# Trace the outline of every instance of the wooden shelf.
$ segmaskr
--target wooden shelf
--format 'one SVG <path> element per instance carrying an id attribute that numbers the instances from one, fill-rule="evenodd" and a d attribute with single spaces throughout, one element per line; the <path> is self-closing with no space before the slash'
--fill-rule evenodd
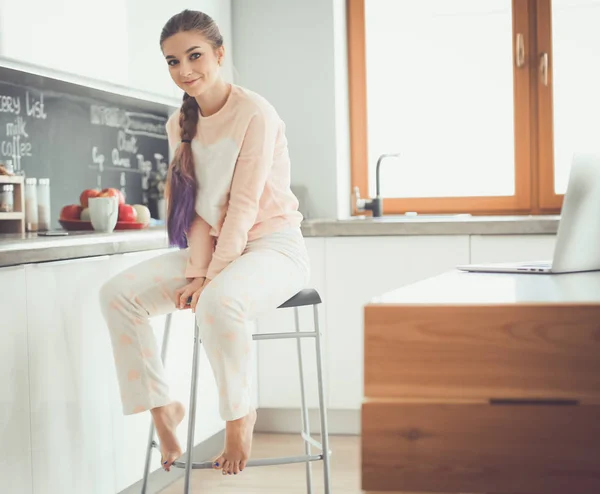
<path id="1" fill-rule="evenodd" d="M 18 176 L 0 175 L 0 184 L 22 184 L 24 180 L 22 176 Z"/>
<path id="2" fill-rule="evenodd" d="M 14 184 L 14 212 L 0 212 L 0 233 L 25 233 L 24 192 L 24 176 L 4 175 L 0 175 L 0 184 Z"/>
<path id="3" fill-rule="evenodd" d="M 24 213 L 22 212 L 0 212 L 0 220 L 20 220 L 24 219 Z"/>

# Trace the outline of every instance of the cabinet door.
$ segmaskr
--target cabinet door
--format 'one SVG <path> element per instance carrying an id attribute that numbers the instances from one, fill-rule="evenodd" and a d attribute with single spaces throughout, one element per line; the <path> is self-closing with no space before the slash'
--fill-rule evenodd
<path id="1" fill-rule="evenodd" d="M 325 276 L 327 283 L 325 301 L 327 317 L 327 333 L 328 351 L 326 355 L 329 379 L 329 403 L 331 408 L 359 410 L 363 396 L 363 370 L 364 306 L 373 297 L 411 283 L 454 269 L 457 264 L 467 262 L 469 258 L 469 236 L 392 236 L 386 237 L 343 237 L 326 239 Z"/>
<path id="2" fill-rule="evenodd" d="M 470 237 L 471 247 L 471 263 L 503 262 L 552 260 L 554 249 L 556 239 L 556 235 L 474 235 Z"/>
<path id="3" fill-rule="evenodd" d="M 259 392 L 259 407 L 264 408 L 292 408 L 299 407 L 301 402 L 299 379 L 299 372 L 296 340 L 269 340 L 258 342 L 257 349 L 259 376 L 258 386 Z M 311 277 L 309 286 L 318 290 L 323 300 L 325 296 L 325 238 L 305 238 L 311 266 Z M 316 374 L 315 345 L 313 338 L 302 340 L 302 346 L 307 396 L 307 402 L 310 407 L 315 407 L 318 402 Z M 262 333 L 295 331 L 294 316 L 294 309 L 277 309 L 259 318 L 257 322 L 257 331 Z M 313 331 L 313 316 L 312 307 L 302 307 L 299 313 L 301 331 Z M 325 336 L 323 353 L 326 353 L 327 330 L 324 326 L 326 321 L 325 310 L 328 301 L 324 300 L 325 303 L 319 306 L 319 320 Z"/>
<path id="4" fill-rule="evenodd" d="M 111 372 L 112 352 L 98 302 L 98 291 L 103 282 L 108 279 L 108 256 L 86 259 L 27 265 L 27 311 L 30 349 L 29 353 L 34 492 L 38 494 L 71 493 L 79 492 L 96 493 L 116 492 L 110 406 L 115 383 L 114 372 Z"/>
<path id="5" fill-rule="evenodd" d="M 2 378 L 0 385 L 0 441 L 3 451 L 3 457 L 0 463 L 0 484 L 2 492 L 32 494 L 29 389 L 26 288 L 25 269 L 21 267 L 0 269 L 0 285 L 2 292 L 0 299 L 0 332 L 2 336 L 2 345 L 0 345 L 0 374 Z"/>
<path id="6" fill-rule="evenodd" d="M 17 2 L 3 1 L 0 28 L 2 34 L 1 55 L 23 62 L 112 83 L 128 85 L 129 73 L 129 59 L 126 4 L 123 0 L 107 0 L 103 2 L 81 2 L 77 0 L 56 0 L 51 2 L 40 0 L 21 0 Z M 158 49 L 156 42 L 151 48 Z"/>

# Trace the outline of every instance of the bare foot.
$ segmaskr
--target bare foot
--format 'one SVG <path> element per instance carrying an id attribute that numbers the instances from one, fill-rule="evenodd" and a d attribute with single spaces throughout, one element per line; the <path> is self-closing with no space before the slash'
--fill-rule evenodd
<path id="1" fill-rule="evenodd" d="M 234 421 L 230 421 L 226 422 L 226 443 L 224 451 L 213 463 L 215 469 L 222 469 L 223 475 L 237 474 L 244 469 L 251 453 L 252 440 L 254 427 L 257 416 L 256 410 L 251 408 L 250 413 L 244 417 Z"/>
<path id="2" fill-rule="evenodd" d="M 161 452 L 161 465 L 165 471 L 169 471 L 172 465 L 182 454 L 181 448 L 176 437 L 176 429 L 183 419 L 185 414 L 185 407 L 179 402 L 175 401 L 165 406 L 153 408 L 151 411 L 154 423 L 159 440 Z"/>

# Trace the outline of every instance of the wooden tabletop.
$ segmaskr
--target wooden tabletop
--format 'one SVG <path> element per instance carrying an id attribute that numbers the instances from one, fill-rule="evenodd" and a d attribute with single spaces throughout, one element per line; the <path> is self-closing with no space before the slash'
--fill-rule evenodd
<path id="1" fill-rule="evenodd" d="M 372 299 L 368 305 L 463 305 L 550 304 L 583 304 L 600 305 L 600 271 L 568 274 L 484 273 L 471 273 L 454 270 L 383 294 Z"/>

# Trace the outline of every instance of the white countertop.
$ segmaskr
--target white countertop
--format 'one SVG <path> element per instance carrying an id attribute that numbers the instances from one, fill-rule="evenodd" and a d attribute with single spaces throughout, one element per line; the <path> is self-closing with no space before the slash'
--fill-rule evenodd
<path id="1" fill-rule="evenodd" d="M 455 270 L 405 286 L 372 299 L 370 304 L 413 305 L 417 304 L 428 305 L 473 305 L 536 304 L 600 304 L 600 271 L 568 274 L 486 273 L 471 273 Z"/>

